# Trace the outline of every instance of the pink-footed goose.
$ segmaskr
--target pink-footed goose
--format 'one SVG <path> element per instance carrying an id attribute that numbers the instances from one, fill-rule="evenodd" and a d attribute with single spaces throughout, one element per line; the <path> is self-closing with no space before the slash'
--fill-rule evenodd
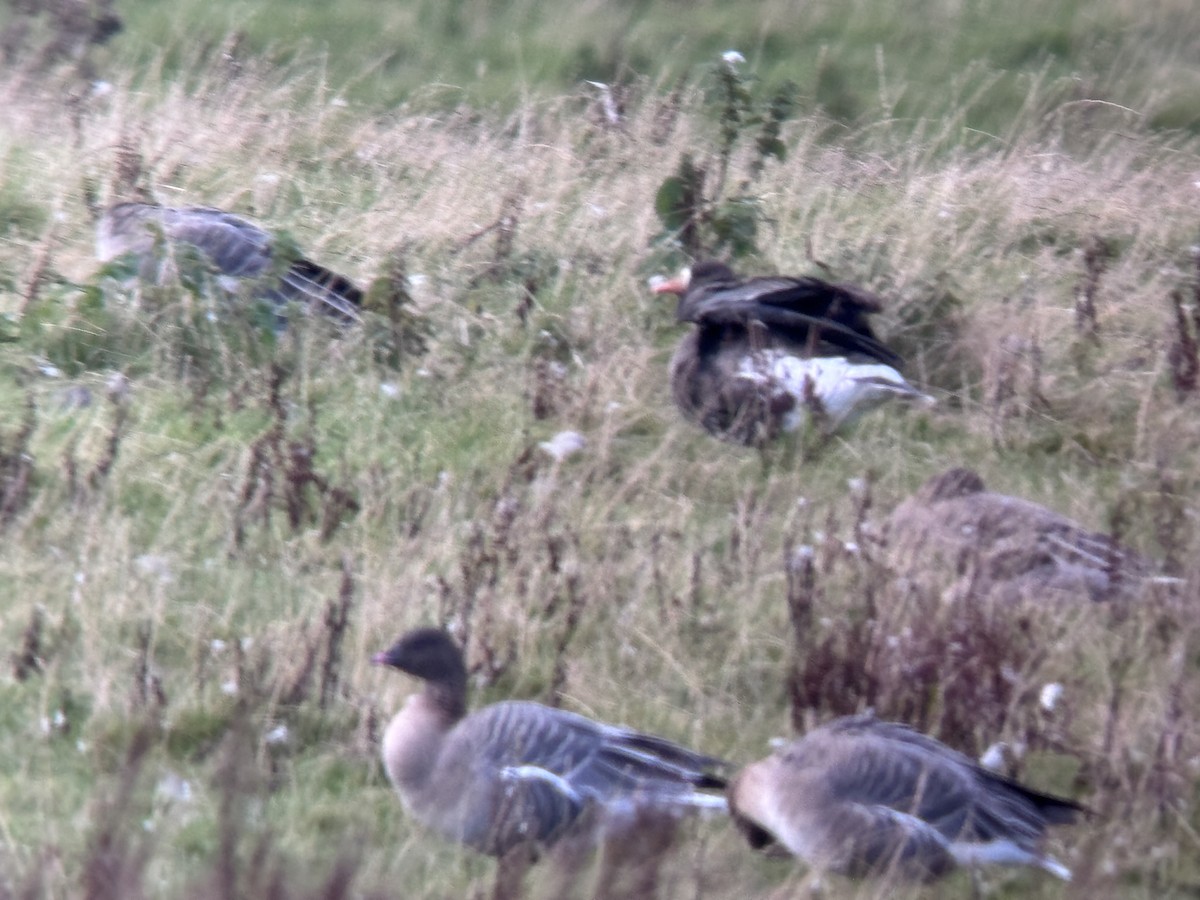
<path id="1" fill-rule="evenodd" d="M 1027 500 L 986 490 L 980 475 L 966 468 L 952 468 L 930 478 L 916 493 L 901 503 L 883 523 L 882 535 L 890 568 L 910 583 L 926 588 L 1011 601 L 1025 598 L 1037 600 L 1079 598 L 1102 600 L 1136 598 L 1148 582 L 1171 583 L 1174 579 L 1154 575 L 1155 567 L 1149 560 L 1122 546 L 1111 536 L 1089 530 L 1057 512 Z"/>
<path id="2" fill-rule="evenodd" d="M 344 277 L 302 257 L 283 261 L 275 258 L 275 239 L 267 232 L 241 217 L 210 207 L 170 207 L 138 202 L 114 204 L 101 216 L 96 229 L 96 255 L 103 263 L 129 253 L 138 258 L 140 276 L 147 281 L 161 281 L 163 269 L 172 265 L 170 245 L 183 244 L 197 248 L 223 277 L 261 281 L 256 295 L 278 305 L 300 300 L 316 311 L 345 322 L 360 321 L 363 292 Z"/>
<path id="3" fill-rule="evenodd" d="M 644 812 L 674 817 L 701 808 L 725 811 L 725 799 L 719 792 L 726 783 L 716 772 L 726 764 L 658 737 L 588 719 L 580 715 L 531 702 L 506 701 L 466 713 L 467 674 L 462 653 L 446 632 L 430 627 L 406 633 L 388 650 L 372 660 L 425 680 L 423 691 L 411 695 L 384 732 L 382 758 L 389 778 L 412 817 L 444 837 L 493 856 L 501 856 L 525 846 L 537 851 L 571 835 L 595 842 L 645 821 Z"/>
<path id="4" fill-rule="evenodd" d="M 671 364 L 671 383 L 675 401 L 685 418 L 723 440 L 754 446 L 814 420 L 825 433 L 832 433 L 867 410 L 893 397 L 930 403 L 934 400 L 911 386 L 898 371 L 901 359 L 875 336 L 867 317 L 881 308 L 878 299 L 862 289 L 807 277 L 773 276 L 739 280 L 724 263 L 703 261 L 671 280 L 652 279 L 653 292 L 678 294 L 677 320 L 697 326 L 680 342 Z"/>
<path id="5" fill-rule="evenodd" d="M 817 870 L 857 877 L 872 876 L 924 881 L 936 879 L 959 867 L 991 865 L 1029 865 L 1069 881 L 1070 871 L 1044 851 L 1047 826 L 1072 823 L 1083 808 L 1071 801 L 1039 793 L 981 767 L 966 756 L 908 727 L 864 715 L 839 718 L 776 750 L 770 757 L 747 766 L 732 778 L 728 791 L 730 813 L 753 847 L 764 848 L 776 842 Z"/>

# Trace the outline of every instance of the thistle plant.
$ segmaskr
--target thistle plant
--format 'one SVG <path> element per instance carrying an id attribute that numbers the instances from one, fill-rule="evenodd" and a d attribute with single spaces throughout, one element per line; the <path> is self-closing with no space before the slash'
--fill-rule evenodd
<path id="1" fill-rule="evenodd" d="M 769 159 L 784 161 L 788 150 L 781 137 L 782 126 L 795 110 L 795 86 L 788 83 L 766 98 L 756 97 L 754 80 L 742 74 L 739 65 L 745 61 L 739 52 L 728 51 L 714 70 L 715 85 L 705 99 L 717 114 L 717 131 L 712 148 L 702 152 L 684 151 L 676 172 L 661 183 L 655 198 L 655 210 L 664 227 L 659 240 L 677 244 L 688 257 L 695 258 L 727 250 L 736 258 L 756 253 L 759 224 L 766 219 L 761 197 L 753 190 Z M 730 173 L 736 162 L 736 150 L 752 140 L 752 147 L 744 162 L 745 174 L 732 188 Z M 697 164 L 697 156 L 706 161 Z"/>

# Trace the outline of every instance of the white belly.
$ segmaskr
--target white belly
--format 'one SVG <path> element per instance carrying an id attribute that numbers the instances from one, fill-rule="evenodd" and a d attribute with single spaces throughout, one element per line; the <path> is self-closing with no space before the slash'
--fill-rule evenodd
<path id="1" fill-rule="evenodd" d="M 890 398 L 899 396 L 932 403 L 934 399 L 914 389 L 895 368 L 879 363 L 854 363 L 843 357 L 825 357 L 803 358 L 778 350 L 765 350 L 745 359 L 739 370 L 739 376 L 796 398 L 798 402 L 782 419 L 784 431 L 793 431 L 806 423 L 814 411 L 832 430 L 855 419 L 858 415 Z"/>

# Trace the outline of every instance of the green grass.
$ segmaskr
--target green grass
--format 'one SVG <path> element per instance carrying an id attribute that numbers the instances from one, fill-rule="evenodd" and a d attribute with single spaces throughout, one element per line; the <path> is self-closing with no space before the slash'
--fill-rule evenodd
<path id="1" fill-rule="evenodd" d="M 1197 399 L 1171 387 L 1172 290 L 1194 295 L 1199 150 L 1186 100 L 1194 86 L 1183 56 L 1198 27 L 1183 4 L 997 4 L 811 4 L 802 22 L 789 4 L 582 4 L 571 19 L 549 18 L 538 4 L 353 4 L 331 6 L 122 5 L 127 31 L 90 58 L 112 91 L 83 94 L 75 67 L 20 59 L 0 71 L 0 312 L 0 499 L 1 660 L 17 659 L 32 639 L 41 668 L 0 672 L 0 892 L 79 897 L 114 858 L 129 868 L 106 896 L 219 896 L 230 878 L 252 897 L 281 869 L 298 895 L 350 850 L 357 891 L 457 898 L 486 890 L 492 866 L 422 832 L 404 816 L 376 761 L 380 727 L 411 685 L 369 667 L 368 658 L 406 628 L 445 620 L 472 631 L 472 660 L 496 659 L 476 680 L 475 703 L 528 696 L 668 735 L 743 762 L 793 727 L 786 677 L 797 653 L 813 661 L 815 722 L 869 699 L 856 688 L 869 664 L 885 667 L 874 701 L 974 753 L 996 739 L 1030 744 L 1021 775 L 1042 788 L 1078 796 L 1100 815 L 1055 840 L 1090 895 L 1189 897 L 1196 885 L 1198 727 L 1188 713 L 1200 687 L 1196 590 Z M 665 365 L 680 331 L 644 279 L 680 259 L 659 243 L 653 196 L 685 150 L 714 167 L 714 113 L 702 71 L 725 48 L 737 45 L 768 84 L 795 77 L 807 102 L 783 131 L 789 154 L 752 185 L 765 213 L 747 271 L 832 272 L 878 290 L 888 303 L 879 327 L 908 359 L 911 378 L 940 397 L 935 411 L 879 410 L 813 460 L 784 445 L 762 455 L 719 444 L 681 422 L 671 405 Z M 874 600 L 880 630 L 923 659 L 952 659 L 956 612 L 909 597 L 867 561 L 835 551 L 858 536 L 863 515 L 847 481 L 868 478 L 875 520 L 936 470 L 970 464 L 995 488 L 1038 500 L 1176 564 L 1186 581 L 1181 605 L 1148 602 L 1124 618 L 1097 607 L 1033 610 L 1034 640 L 998 623 L 979 671 L 1010 670 L 1016 686 L 978 709 L 981 725 L 962 729 L 952 673 L 914 674 L 883 652 L 870 664 L 849 650 Z M 181 287 L 125 286 L 94 263 L 89 205 L 127 198 L 138 184 L 166 202 L 220 204 L 288 231 L 311 256 L 366 285 L 402 251 L 429 349 L 391 364 L 382 321 L 344 335 L 307 321 L 277 339 L 234 313 L 210 322 Z M 670 864 L 671 896 L 765 897 L 801 891 L 802 867 L 752 855 L 724 822 L 699 823 Z M 789 624 L 787 553 L 804 542 L 818 547 L 812 630 L 798 643 Z M 1084 249 L 1096 237 L 1115 248 L 1098 290 L 1099 337 L 1093 342 L 1074 326 Z M 634 81 L 624 130 L 600 126 L 578 79 Z M 1027 872 L 989 877 L 991 896 L 1066 896 L 1063 886 Z M 354 513 L 296 475 L 290 444 L 310 451 L 314 473 L 358 503 Z M 536 445 L 566 428 L 586 436 L 585 451 L 557 466 Z M 240 71 L 224 70 L 218 48 L 232 29 L 245 31 Z M 1050 680 L 1065 685 L 1063 715 L 1045 717 L 1035 695 Z M 348 628 L 336 641 L 324 623 L 328 605 L 349 596 Z M 874 896 L 875 888 L 833 881 L 831 896 Z M 8 477 L 22 459 L 30 470 L 23 493 Z M 499 242 L 501 214 L 512 214 L 511 247 Z M 271 367 L 283 372 L 278 405 L 270 400 Z M 128 393 L 108 396 L 114 372 L 128 378 Z"/>
<path id="2" fill-rule="evenodd" d="M 336 93 L 375 111 L 413 102 L 442 108 L 463 102 L 512 110 L 525 101 L 566 91 L 586 92 L 582 82 L 688 78 L 726 49 L 738 48 L 768 84 L 795 81 L 808 105 L 847 125 L 888 117 L 910 122 L 955 112 L 965 129 L 1003 138 L 1028 101 L 1031 84 L 1039 83 L 1049 96 L 1035 113 L 1046 114 L 1050 104 L 1085 96 L 1124 105 L 1155 96 L 1145 113 L 1157 127 L 1196 130 L 1200 123 L 1194 111 L 1195 63 L 1188 55 L 1198 29 L 1187 3 L 1160 0 L 1148 6 L 1114 2 L 1096 4 L 1073 0 L 955 3 L 933 0 L 898 5 L 879 2 L 795 4 L 771 0 L 736 7 L 707 0 L 690 3 L 586 2 L 564 10 L 525 0 L 439 3 L 426 0 L 383 5 L 367 0 L 345 0 L 334 13 L 317 0 L 270 0 L 253 4 L 215 4 L 186 0 L 168 9 L 159 4 L 127 0 L 118 8 L 127 28 L 103 51 L 106 60 L 187 76 L 195 61 L 222 49 L 236 66 L 264 59 L 311 73 L 311 89 Z"/>

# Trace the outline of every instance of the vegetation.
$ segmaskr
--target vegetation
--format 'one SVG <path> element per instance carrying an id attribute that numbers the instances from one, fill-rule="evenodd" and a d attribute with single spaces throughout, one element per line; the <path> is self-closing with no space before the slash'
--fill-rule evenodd
<path id="1" fill-rule="evenodd" d="M 486 892 L 492 866 L 412 827 L 376 763 L 380 727 L 411 685 L 369 667 L 370 656 L 412 625 L 446 622 L 468 643 L 476 702 L 527 696 L 666 735 L 736 761 L 755 759 L 795 727 L 873 705 L 974 754 L 1006 741 L 1013 775 L 1087 803 L 1095 817 L 1055 839 L 1077 882 L 1069 888 L 1033 873 L 987 874 L 989 896 L 1188 897 L 1200 883 L 1200 772 L 1197 512 L 1200 294 L 1195 70 L 1182 60 L 1200 27 L 1187 2 L 1023 3 L 923 2 L 924 18 L 881 3 L 754 5 L 697 3 L 682 9 L 662 4 L 586 3 L 562 29 L 536 4 L 343 3 L 332 6 L 181 4 L 119 6 L 126 31 L 78 53 L 47 52 L 64 33 L 58 4 L 7 9 L 2 27 L 28 26 L 0 71 L 0 503 L 1 561 L 0 896 L 472 896 Z M 880 410 L 814 460 L 785 444 L 761 454 L 720 444 L 677 420 L 666 384 L 666 361 L 680 330 L 644 281 L 685 261 L 654 201 L 685 155 L 754 199 L 754 230 L 741 269 L 826 274 L 872 287 L 888 302 L 879 327 L 908 360 L 907 375 L 941 400 L 934 411 Z M 992 487 L 1035 499 L 1127 541 L 1181 580 L 1132 607 L 1027 605 L 999 610 L 904 591 L 872 550 L 873 523 L 931 474 L 954 464 L 976 467 Z M 253 309 L 217 303 L 203 273 L 178 284 L 143 285 L 92 258 L 92 219 L 105 204 L 146 192 L 165 202 L 214 204 L 256 217 L 370 290 L 368 323 L 351 331 L 299 317 L 279 335 Z M 801 893 L 802 866 L 753 854 L 723 821 L 698 822 L 667 864 L 667 896 L 766 897 Z M 725 142 L 714 66 L 737 45 L 758 111 L 790 76 L 799 104 L 776 123 L 783 153 L 763 153 L 759 118 Z M 587 443 L 560 460 L 539 446 L 567 429 Z M 581 76 L 621 87 L 616 121 Z M 878 886 L 829 881 L 831 896 L 885 896 Z M 1053 710 L 1038 704 L 1045 684 L 1064 688 Z M 430 86 L 462 78 L 458 94 Z"/>

